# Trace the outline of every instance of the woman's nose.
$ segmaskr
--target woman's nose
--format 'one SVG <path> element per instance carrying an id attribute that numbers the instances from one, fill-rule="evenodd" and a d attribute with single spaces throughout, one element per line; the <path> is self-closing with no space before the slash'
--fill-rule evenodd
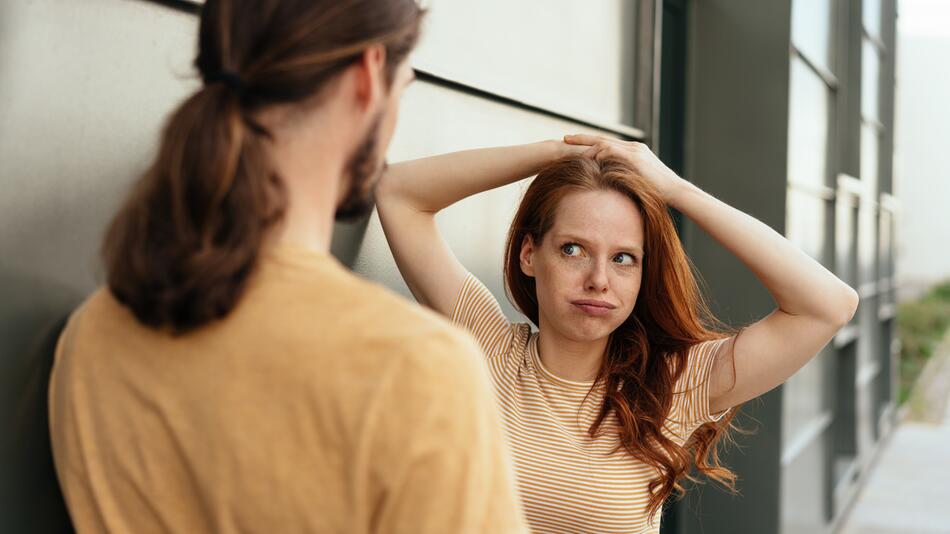
<path id="1" fill-rule="evenodd" d="M 601 292 L 605 292 L 608 287 L 608 282 L 606 268 L 606 262 L 598 260 L 591 262 L 591 267 L 588 273 L 586 289 L 590 291 Z"/>

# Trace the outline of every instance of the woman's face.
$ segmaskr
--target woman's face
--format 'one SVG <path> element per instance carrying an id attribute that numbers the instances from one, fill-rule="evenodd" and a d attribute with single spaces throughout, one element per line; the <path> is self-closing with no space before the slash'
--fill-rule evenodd
<path id="1" fill-rule="evenodd" d="M 553 328 L 562 336 L 573 341 L 593 341 L 605 338 L 626 320 L 634 308 L 641 283 L 644 237 L 643 223 L 638 206 L 627 197 L 614 190 L 573 191 L 563 198 L 557 210 L 553 226 L 543 237 L 540 243 L 533 243 L 529 235 L 522 245 L 520 260 L 522 272 L 535 278 L 539 310 L 539 328 Z"/>

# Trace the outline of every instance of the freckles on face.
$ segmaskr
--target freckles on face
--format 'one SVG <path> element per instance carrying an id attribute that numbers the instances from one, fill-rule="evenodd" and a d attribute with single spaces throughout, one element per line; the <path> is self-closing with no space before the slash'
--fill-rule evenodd
<path id="1" fill-rule="evenodd" d="M 596 190 L 573 192 L 564 197 L 558 207 L 554 224 L 541 240 L 534 257 L 536 283 L 540 312 L 544 320 L 570 338 L 592 340 L 607 336 L 628 318 L 635 305 L 642 276 L 644 230 L 641 214 L 635 203 L 625 195 L 614 191 Z"/>

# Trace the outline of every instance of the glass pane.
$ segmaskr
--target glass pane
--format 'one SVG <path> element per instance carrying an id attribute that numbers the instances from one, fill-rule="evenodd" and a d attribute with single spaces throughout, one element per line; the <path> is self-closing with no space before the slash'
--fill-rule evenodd
<path id="1" fill-rule="evenodd" d="M 830 0 L 794 0 L 792 6 L 792 43 L 811 60 L 834 73 L 833 65 L 831 38 L 831 31 L 833 16 L 832 7 L 834 3 Z"/>
<path id="2" fill-rule="evenodd" d="M 831 259 L 827 257 L 827 230 L 829 222 L 830 201 L 789 187 L 787 195 L 786 230 L 786 238 L 800 248 L 810 256 L 826 266 L 831 266 Z"/>
<path id="3" fill-rule="evenodd" d="M 821 78 L 816 74 L 798 57 L 793 57 L 790 77 L 789 158 L 789 181 L 814 186 L 823 186 L 827 184 L 826 164 L 830 91 Z"/>
<path id="4" fill-rule="evenodd" d="M 826 411 L 826 372 L 828 351 L 822 351 L 786 381 L 783 387 L 783 441 L 786 445 L 796 441 L 802 431 L 807 429 L 820 416 Z"/>
<path id="5" fill-rule="evenodd" d="M 881 0 L 864 0 L 862 9 L 863 17 L 863 24 L 868 33 L 877 37 L 881 36 L 882 5 Z"/>
<path id="6" fill-rule="evenodd" d="M 881 60 L 876 47 L 869 41 L 864 39 L 862 49 L 862 76 L 861 99 L 862 103 L 861 107 L 863 116 L 871 119 L 878 120 L 879 114 L 880 67 Z"/>
<path id="7" fill-rule="evenodd" d="M 861 131 L 861 180 L 868 182 L 871 192 L 876 195 L 877 194 L 878 172 L 879 143 L 879 137 L 877 129 L 871 125 L 863 123 Z"/>
<path id="8" fill-rule="evenodd" d="M 633 105 L 635 100 L 634 77 L 636 66 L 636 17 L 639 1 L 625 0 L 600 0 L 596 2 L 573 0 L 522 0 L 515 2 L 504 0 L 432 0 L 427 3 L 430 10 L 420 47 L 414 56 L 414 66 L 446 78 L 562 113 L 600 121 L 636 126 Z"/>
<path id="9" fill-rule="evenodd" d="M 828 440 L 818 434 L 787 466 L 783 461 L 781 479 L 781 534 L 811 534 L 828 530 L 825 514 L 825 474 L 827 462 L 826 458 L 831 454 L 828 450 Z M 788 438 L 788 431 L 783 430 L 783 441 L 787 444 L 795 438 Z"/>

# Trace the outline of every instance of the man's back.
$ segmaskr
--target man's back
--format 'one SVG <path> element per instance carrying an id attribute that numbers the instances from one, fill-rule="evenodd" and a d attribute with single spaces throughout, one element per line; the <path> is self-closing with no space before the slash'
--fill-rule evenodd
<path id="1" fill-rule="evenodd" d="M 473 343 L 433 315 L 348 272 L 331 256 L 283 245 L 265 253 L 238 306 L 224 319 L 178 338 L 143 326 L 104 289 L 94 294 L 72 318 L 60 341 L 50 391 L 52 439 L 57 468 L 73 519 L 79 531 L 146 532 L 508 532 L 523 529 L 513 490 L 509 464 L 485 372 Z"/>

